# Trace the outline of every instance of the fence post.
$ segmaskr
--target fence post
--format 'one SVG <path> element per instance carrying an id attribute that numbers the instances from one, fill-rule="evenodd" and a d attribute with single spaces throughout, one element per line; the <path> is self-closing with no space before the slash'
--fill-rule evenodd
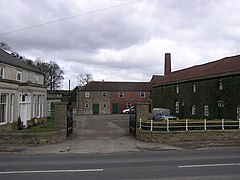
<path id="1" fill-rule="evenodd" d="M 151 127 L 150 131 L 154 130 L 153 129 L 153 120 L 151 118 Z"/>
<path id="2" fill-rule="evenodd" d="M 222 119 L 222 130 L 224 130 L 224 119 Z"/>
<path id="3" fill-rule="evenodd" d="M 169 120 L 167 118 L 167 130 L 169 133 Z"/>
<path id="4" fill-rule="evenodd" d="M 206 132 L 207 128 L 207 122 L 205 118 L 204 120 L 204 129 Z"/>
<path id="5" fill-rule="evenodd" d="M 188 131 L 188 119 L 186 119 L 186 131 Z"/>
<path id="6" fill-rule="evenodd" d="M 140 121 L 139 128 L 137 129 L 141 129 L 142 119 L 140 117 Z"/>

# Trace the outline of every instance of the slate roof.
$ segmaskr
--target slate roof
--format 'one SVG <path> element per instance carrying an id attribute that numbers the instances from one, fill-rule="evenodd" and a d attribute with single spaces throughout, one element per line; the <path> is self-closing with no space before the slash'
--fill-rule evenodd
<path id="1" fill-rule="evenodd" d="M 157 82 L 157 85 L 164 85 L 168 84 L 177 83 L 185 81 L 195 80 L 209 78 L 221 76 L 224 76 L 236 74 L 240 74 L 240 55 L 230 57 L 226 57 L 222 59 L 208 63 L 191 67 L 170 73 L 170 74 L 165 76 Z"/>
<path id="2" fill-rule="evenodd" d="M 42 72 L 26 64 L 20 60 L 3 50 L 1 48 L 0 51 L 0 63 L 2 63 L 6 64 L 20 68 L 31 71 L 41 74 L 43 74 Z"/>
<path id="3" fill-rule="evenodd" d="M 91 82 L 84 86 L 81 90 L 82 91 L 126 91 L 124 92 L 129 91 L 151 91 L 152 89 L 152 83 L 148 82 L 117 82 L 99 81 L 91 81 Z"/>

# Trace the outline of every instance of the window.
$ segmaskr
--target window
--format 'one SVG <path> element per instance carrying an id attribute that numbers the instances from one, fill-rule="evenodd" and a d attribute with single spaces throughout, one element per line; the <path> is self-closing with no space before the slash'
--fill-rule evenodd
<path id="1" fill-rule="evenodd" d="M 7 95 L 1 94 L 0 105 L 0 124 L 8 123 L 7 122 Z"/>
<path id="2" fill-rule="evenodd" d="M 220 100 L 218 102 L 218 107 L 224 107 L 224 102 Z"/>
<path id="3" fill-rule="evenodd" d="M 36 116 L 39 117 L 40 117 L 40 97 L 42 96 L 38 95 L 37 96 L 36 109 Z"/>
<path id="4" fill-rule="evenodd" d="M 0 67 L 0 79 L 3 79 L 4 77 L 4 68 L 2 67 Z"/>
<path id="5" fill-rule="evenodd" d="M 17 71 L 16 78 L 17 81 L 20 82 L 22 81 L 22 73 L 19 71 Z"/>
<path id="6" fill-rule="evenodd" d="M 33 95 L 33 117 L 36 117 L 36 95 Z"/>
<path id="7" fill-rule="evenodd" d="M 36 75 L 36 84 L 40 84 L 39 79 L 39 75 Z"/>
<path id="8" fill-rule="evenodd" d="M 192 88 L 194 94 L 196 91 L 196 84 L 194 82 L 193 86 L 193 90 Z"/>
<path id="9" fill-rule="evenodd" d="M 141 91 L 140 94 L 140 98 L 145 98 L 145 92 Z"/>
<path id="10" fill-rule="evenodd" d="M 177 84 L 176 89 L 176 93 L 179 94 L 179 86 Z"/>
<path id="11" fill-rule="evenodd" d="M 102 97 L 106 98 L 107 96 L 107 92 L 102 92 Z"/>
<path id="12" fill-rule="evenodd" d="M 10 99 L 10 122 L 13 122 L 14 114 L 14 94 L 11 94 Z"/>
<path id="13" fill-rule="evenodd" d="M 223 85 L 222 80 L 219 80 L 219 90 L 223 90 Z"/>
<path id="14" fill-rule="evenodd" d="M 89 103 L 85 103 L 85 108 L 89 108 Z"/>
<path id="15" fill-rule="evenodd" d="M 85 92 L 85 98 L 89 98 L 90 97 L 90 93 L 89 92 Z"/>
<path id="16" fill-rule="evenodd" d="M 120 98 L 124 98 L 124 92 L 118 92 L 118 97 Z"/>
<path id="17" fill-rule="evenodd" d="M 240 119 L 240 106 L 238 106 L 237 109 L 237 119 Z"/>
<path id="18" fill-rule="evenodd" d="M 175 107 L 176 113 L 179 113 L 179 102 L 176 102 Z"/>
<path id="19" fill-rule="evenodd" d="M 107 103 L 105 101 L 102 106 L 103 109 L 106 109 L 107 107 Z"/>
<path id="20" fill-rule="evenodd" d="M 204 106 L 204 116 L 207 116 L 205 117 L 209 116 L 209 108 L 206 104 L 206 106 Z"/>
<path id="21" fill-rule="evenodd" d="M 194 104 L 192 107 L 192 115 L 195 115 L 196 113 L 196 106 Z"/>
<path id="22" fill-rule="evenodd" d="M 41 111 L 41 117 L 44 117 L 44 109 L 45 97 L 46 96 L 42 95 L 42 99 L 41 104 L 42 104 Z"/>

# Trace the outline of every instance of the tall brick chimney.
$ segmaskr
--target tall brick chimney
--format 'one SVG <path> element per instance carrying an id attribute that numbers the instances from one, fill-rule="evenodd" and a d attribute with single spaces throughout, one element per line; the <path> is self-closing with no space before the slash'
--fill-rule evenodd
<path id="1" fill-rule="evenodd" d="M 165 53 L 165 64 L 164 75 L 167 75 L 171 73 L 171 54 L 169 53 Z"/>

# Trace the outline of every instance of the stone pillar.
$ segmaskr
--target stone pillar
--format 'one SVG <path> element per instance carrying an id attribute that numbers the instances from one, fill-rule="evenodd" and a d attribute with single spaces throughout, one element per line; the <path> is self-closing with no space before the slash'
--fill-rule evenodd
<path id="1" fill-rule="evenodd" d="M 54 102 L 55 108 L 55 114 L 54 118 L 56 127 L 58 129 L 67 129 L 67 104 L 69 103 L 65 102 L 56 102 L 55 104 Z"/>
<path id="2" fill-rule="evenodd" d="M 142 120 L 146 120 L 150 118 L 149 109 L 151 104 L 149 103 L 140 103 L 136 104 L 136 125 L 138 129 L 140 122 L 140 117 Z"/>

